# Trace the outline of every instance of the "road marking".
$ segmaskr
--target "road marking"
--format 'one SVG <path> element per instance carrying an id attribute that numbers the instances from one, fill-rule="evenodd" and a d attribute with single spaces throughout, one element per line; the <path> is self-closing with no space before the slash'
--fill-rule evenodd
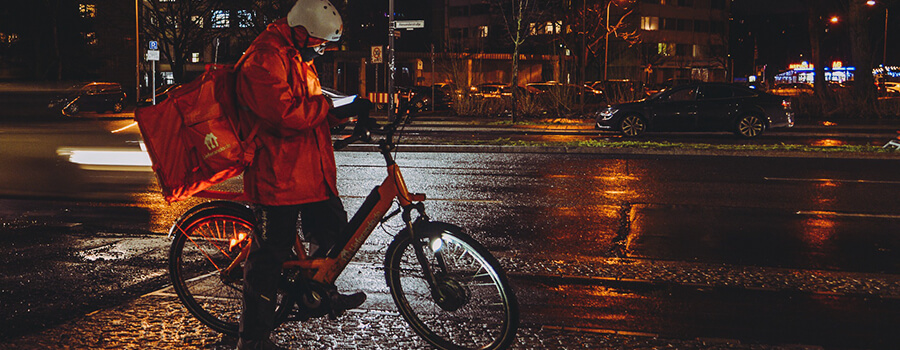
<path id="1" fill-rule="evenodd" d="M 768 177 L 764 177 L 764 180 L 771 181 L 783 181 L 806 182 L 819 182 L 842 183 L 860 183 L 883 184 L 900 184 L 900 181 L 877 180 L 851 179 L 827 179 L 821 178 L 817 179 L 807 178 L 788 178 Z"/>
<path id="2" fill-rule="evenodd" d="M 802 211 L 802 210 L 795 213 L 797 215 L 822 216 L 852 217 L 871 218 L 896 219 L 900 219 L 900 215 L 884 214 L 877 214 L 855 213 L 845 213 L 829 211 Z"/>

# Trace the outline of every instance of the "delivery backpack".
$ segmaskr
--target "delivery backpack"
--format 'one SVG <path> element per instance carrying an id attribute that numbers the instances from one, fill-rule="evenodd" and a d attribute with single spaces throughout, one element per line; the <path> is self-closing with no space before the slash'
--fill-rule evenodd
<path id="1" fill-rule="evenodd" d="M 246 140 L 242 140 L 238 128 L 238 115 L 235 84 L 236 70 L 234 66 L 214 64 L 208 64 L 205 72 L 191 82 L 177 87 L 168 93 L 168 98 L 156 105 L 136 109 L 135 116 L 152 163 L 152 169 L 156 174 L 165 199 L 170 202 L 183 200 L 213 185 L 240 174 L 250 163 L 256 150 L 252 142 L 258 125 L 250 131 Z"/>

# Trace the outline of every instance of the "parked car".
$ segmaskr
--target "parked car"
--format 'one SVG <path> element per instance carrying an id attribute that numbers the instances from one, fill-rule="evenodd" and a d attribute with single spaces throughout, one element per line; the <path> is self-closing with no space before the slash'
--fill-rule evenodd
<path id="1" fill-rule="evenodd" d="M 896 96 L 900 95 L 900 82 L 883 82 L 883 94 L 887 96 Z"/>
<path id="2" fill-rule="evenodd" d="M 52 110 L 57 110 L 62 114 L 66 116 L 74 116 L 85 110 L 95 111 L 99 113 L 110 111 L 117 113 L 121 112 L 124 108 L 126 95 L 120 84 L 112 82 L 90 82 L 77 84 L 68 89 L 66 95 L 53 100 L 47 106 Z"/>
<path id="3" fill-rule="evenodd" d="M 614 105 L 596 112 L 596 128 L 603 130 L 616 130 L 629 137 L 639 136 L 650 130 L 659 131 L 731 131 L 744 138 L 758 137 L 766 128 L 793 127 L 794 119 L 789 98 L 772 94 L 736 85 L 721 83 L 693 83 L 665 90 L 646 99 L 639 101 Z"/>
<path id="4" fill-rule="evenodd" d="M 570 99 L 575 99 L 571 102 L 577 101 L 579 93 L 585 94 L 585 103 L 588 104 L 606 103 L 606 99 L 604 95 L 603 91 L 586 86 L 581 86 L 573 84 L 564 84 L 554 81 L 539 83 L 530 83 L 525 86 L 540 98 L 545 98 L 552 102 L 565 103 Z"/>
<path id="5" fill-rule="evenodd" d="M 658 84 L 649 84 L 645 85 L 645 93 L 649 96 L 671 88 L 687 84 L 697 83 L 701 83 L 703 81 L 687 78 L 672 78 Z"/>
<path id="6" fill-rule="evenodd" d="M 452 108 L 453 102 L 453 94 L 457 92 L 454 86 L 446 83 L 439 83 L 431 86 L 415 86 L 411 88 L 411 92 L 408 97 L 410 108 L 419 111 L 427 111 L 432 109 L 432 87 L 434 90 L 434 110 L 443 110 Z"/>
<path id="7" fill-rule="evenodd" d="M 811 95 L 815 93 L 815 91 L 812 85 L 805 83 L 784 83 L 780 84 L 776 84 L 773 88 L 768 91 L 769 93 L 781 96 L 787 96 L 794 97 L 804 95 Z"/>
<path id="8" fill-rule="evenodd" d="M 472 92 L 475 97 L 486 98 L 499 98 L 503 95 L 504 89 L 509 94 L 511 94 L 511 90 L 509 90 L 505 84 L 499 83 L 482 83 L 471 88 Z"/>

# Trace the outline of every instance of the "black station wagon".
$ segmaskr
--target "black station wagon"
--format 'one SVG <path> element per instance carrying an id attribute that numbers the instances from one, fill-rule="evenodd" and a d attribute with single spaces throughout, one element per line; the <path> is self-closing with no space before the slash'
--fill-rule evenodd
<path id="1" fill-rule="evenodd" d="M 778 96 L 741 86 L 723 83 L 692 83 L 664 90 L 643 100 L 615 105 L 596 112 L 596 128 L 603 130 L 616 130 L 629 137 L 639 136 L 648 131 L 731 131 L 744 138 L 755 138 L 768 128 L 791 127 L 795 124 L 789 97 Z"/>
<path id="2" fill-rule="evenodd" d="M 65 116 L 74 116 L 85 110 L 99 113 L 110 111 L 116 113 L 123 112 L 126 96 L 120 84 L 111 82 L 91 82 L 76 85 L 70 88 L 66 96 L 54 100 L 49 103 L 48 108 L 57 110 Z"/>

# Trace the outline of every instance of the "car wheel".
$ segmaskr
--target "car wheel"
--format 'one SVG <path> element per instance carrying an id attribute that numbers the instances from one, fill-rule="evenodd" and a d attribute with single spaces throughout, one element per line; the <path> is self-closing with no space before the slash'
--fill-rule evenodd
<path id="1" fill-rule="evenodd" d="M 112 112 L 116 113 L 120 113 L 123 111 L 124 107 L 124 103 L 120 101 L 118 102 L 116 102 L 112 107 Z"/>
<path id="2" fill-rule="evenodd" d="M 746 138 L 753 138 L 757 137 L 762 134 L 765 128 L 765 125 L 761 118 L 756 115 L 752 114 L 742 116 L 737 122 L 735 132 L 739 136 Z"/>
<path id="3" fill-rule="evenodd" d="M 641 135 L 645 132 L 647 128 L 647 124 L 644 118 L 640 116 L 636 115 L 627 115 L 620 121 L 620 129 L 623 135 L 627 137 L 636 137 Z"/>
<path id="4" fill-rule="evenodd" d="M 63 114 L 67 116 L 74 116 L 78 114 L 80 110 L 80 109 L 77 103 L 73 102 L 66 106 L 63 111 Z"/>

